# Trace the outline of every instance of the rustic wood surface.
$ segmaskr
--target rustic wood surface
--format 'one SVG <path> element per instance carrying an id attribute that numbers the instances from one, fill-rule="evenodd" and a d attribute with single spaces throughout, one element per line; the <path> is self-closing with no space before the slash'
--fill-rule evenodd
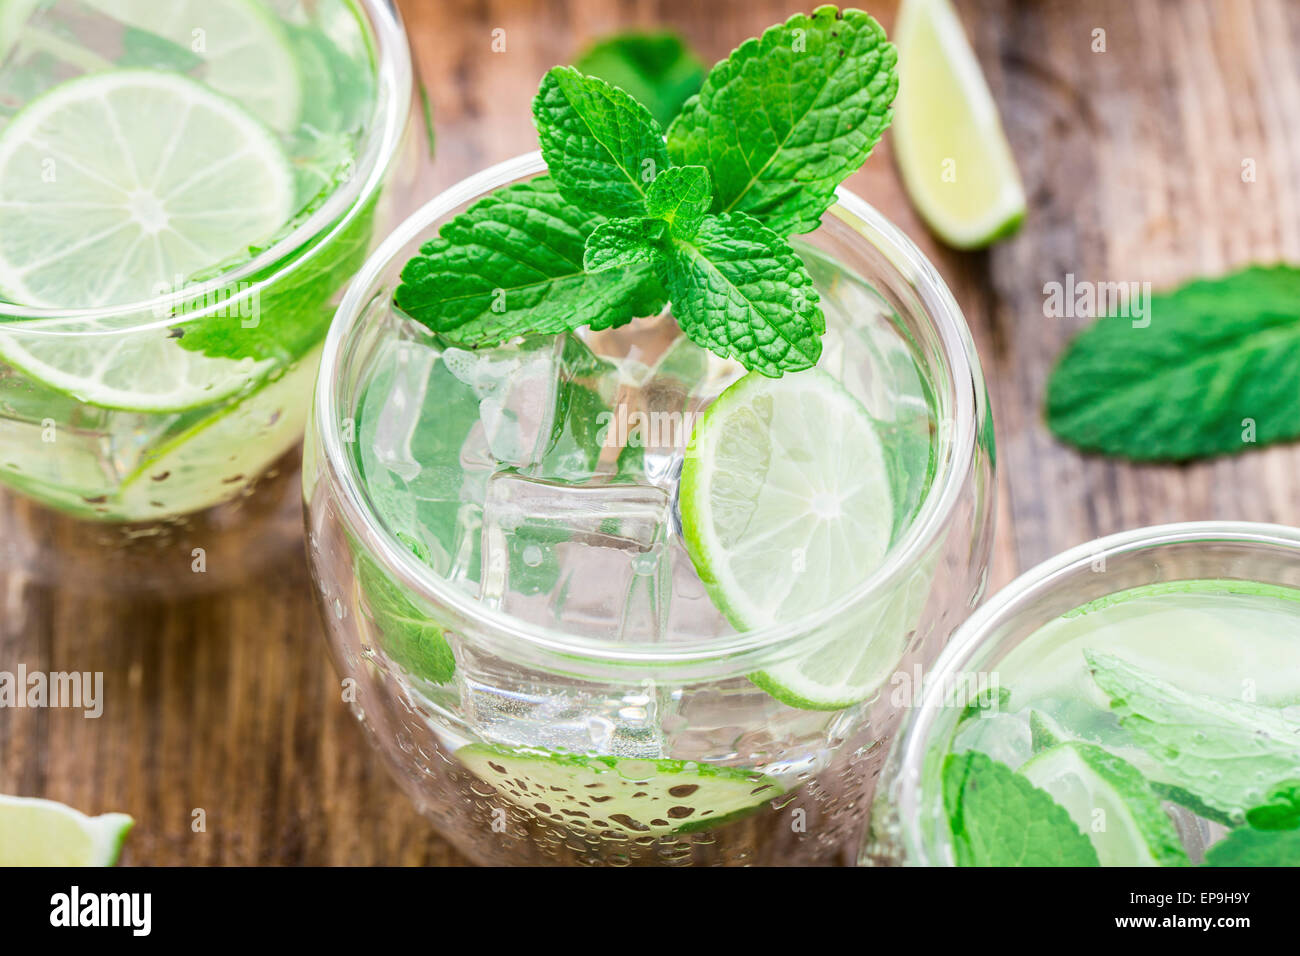
<path id="1" fill-rule="evenodd" d="M 1151 281 L 1158 286 L 1252 261 L 1300 260 L 1300 6 L 1286 0 L 1115 0 L 1111 2 L 958 1 L 961 12 L 997 99 L 1032 202 L 1022 233 L 985 254 L 946 251 L 927 234 L 902 193 L 886 139 L 851 186 L 915 237 L 951 285 L 975 332 L 996 415 L 1000 487 L 994 587 L 1041 559 L 1097 535 L 1151 523 L 1209 518 L 1300 522 L 1300 447 L 1279 448 L 1187 467 L 1137 467 L 1084 457 L 1053 442 L 1039 410 L 1050 362 L 1083 321 L 1043 318 L 1043 284 L 1070 274 L 1096 281 Z M 127 810 L 139 821 L 123 860 L 132 864 L 455 864 L 462 860 L 417 817 L 363 741 L 341 703 L 313 604 L 292 514 L 279 529 L 290 544 L 271 568 L 217 594 L 177 600 L 85 596 L 74 583 L 47 587 L 20 566 L 0 567 L 0 669 L 104 670 L 106 710 L 96 721 L 66 711 L 0 710 L 0 792 L 47 796 L 92 812 Z M 787 0 L 402 0 L 407 25 L 433 105 L 438 140 L 432 186 L 441 188 L 486 165 L 536 147 L 528 106 L 540 74 L 595 36 L 633 24 L 674 26 L 710 61 L 793 10 Z M 893 3 L 866 4 L 889 28 Z M 490 51 L 496 28 L 505 29 L 506 52 Z M 1092 51 L 1095 29 L 1106 30 L 1106 52 Z M 1254 160 L 1256 182 L 1241 181 L 1245 159 Z M 200 808 L 206 829 L 191 827 Z"/>

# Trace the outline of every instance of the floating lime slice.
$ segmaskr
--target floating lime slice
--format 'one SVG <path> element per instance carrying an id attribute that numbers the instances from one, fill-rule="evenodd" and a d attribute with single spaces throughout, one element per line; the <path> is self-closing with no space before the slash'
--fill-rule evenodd
<path id="1" fill-rule="evenodd" d="M 827 374 L 814 370 L 774 380 L 752 373 L 728 388 L 699 420 L 684 464 L 680 488 L 680 509 L 685 545 L 714 602 L 739 631 L 794 619 L 821 609 L 862 581 L 881 564 L 890 542 L 893 513 L 891 488 L 881 442 L 871 418 L 858 400 Z M 753 676 L 758 685 L 792 706 L 834 710 L 866 698 L 896 665 L 915 603 L 907 596 L 910 586 L 883 598 L 868 630 L 859 622 L 823 645 L 817 654 Z"/>
<path id="2" fill-rule="evenodd" d="M 1057 801 L 1092 842 L 1102 866 L 1167 866 L 1188 865 L 1188 859 L 1171 820 L 1162 808 L 1160 800 L 1138 770 L 1120 758 L 1095 745 L 1075 742 L 1060 744 L 1038 754 L 1022 765 L 1018 772 Z"/>
<path id="3" fill-rule="evenodd" d="M 203 58 L 205 64 L 200 77 L 208 86 L 237 101 L 274 129 L 290 133 L 298 125 L 303 99 L 302 81 L 298 65 L 284 30 L 262 1 L 253 0 L 140 0 L 82 0 L 93 7 L 123 23 L 156 34 Z"/>
<path id="4" fill-rule="evenodd" d="M 111 866 L 117 861 L 123 842 L 134 823 L 131 817 L 117 812 L 90 817 L 63 804 L 47 800 L 0 795 L 0 867 L 27 866 Z"/>
<path id="5" fill-rule="evenodd" d="M 552 823 L 590 834 L 613 832 L 636 836 L 656 837 L 714 828 L 742 816 L 780 795 L 783 789 L 772 779 L 752 771 L 677 760 L 594 757 L 537 751 L 514 750 L 473 743 L 456 750 L 456 759 L 513 803 Z"/>
<path id="6" fill-rule="evenodd" d="M 274 136 L 237 104 L 182 76 L 142 70 L 124 70 L 90 75 L 62 84 L 26 106 L 0 134 L 0 286 L 5 298 L 22 305 L 48 307 L 95 307 L 149 300 L 186 278 L 237 255 L 279 230 L 293 213 L 294 181 L 288 160 Z"/>
<path id="7" fill-rule="evenodd" d="M 899 86 L 892 134 L 900 171 L 912 201 L 926 222 L 946 243 L 957 248 L 979 248 L 1015 231 L 1023 220 L 1026 196 L 989 87 L 949 0 L 904 0 L 894 36 L 899 49 Z"/>

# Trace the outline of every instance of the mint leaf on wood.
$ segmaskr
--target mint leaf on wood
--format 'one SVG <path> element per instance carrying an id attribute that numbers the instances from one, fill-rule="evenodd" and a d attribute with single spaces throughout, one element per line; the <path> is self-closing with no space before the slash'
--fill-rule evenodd
<path id="1" fill-rule="evenodd" d="M 820 354 L 825 322 L 818 304 L 820 298 L 803 264 L 787 242 L 753 218 L 742 213 L 706 217 L 693 240 L 675 240 L 670 253 L 660 265 L 661 277 L 669 294 L 678 323 L 693 342 L 725 358 L 734 357 L 751 370 L 773 377 L 815 366 Z"/>
<path id="2" fill-rule="evenodd" d="M 1260 793 L 1295 778 L 1300 747 L 1300 723 L 1285 718 L 1280 710 L 1233 700 L 1216 698 L 1187 692 L 1112 655 L 1091 651 L 1084 651 L 1094 682 L 1111 698 L 1111 709 L 1136 743 L 1160 763 L 1162 782 L 1184 789 L 1213 808 L 1232 816 L 1258 803 Z"/>
<path id="3" fill-rule="evenodd" d="M 526 333 L 557 333 L 586 325 L 598 330 L 623 324 L 638 316 L 658 314 L 666 303 L 664 294 L 650 264 L 592 274 L 583 267 L 586 238 L 604 220 L 565 202 L 550 177 L 541 177 L 495 191 L 443 226 L 439 238 L 426 243 L 404 269 L 394 300 L 401 310 L 451 342 L 468 348 L 496 344 Z"/>
<path id="4" fill-rule="evenodd" d="M 1213 867 L 1300 867 L 1300 831 L 1263 831 L 1247 827 L 1243 827 L 1232 831 L 1222 840 L 1209 847 L 1206 853 L 1206 865 Z"/>
<path id="5" fill-rule="evenodd" d="M 667 233 L 668 225 L 663 219 L 642 218 L 609 220 L 599 225 L 587 238 L 584 257 L 585 268 L 590 274 L 617 267 L 624 268 L 642 263 L 655 262 L 659 256 L 658 245 Z"/>
<path id="6" fill-rule="evenodd" d="M 533 106 L 542 152 L 551 175 L 565 199 L 577 206 L 614 219 L 645 215 L 645 194 L 654 178 L 670 165 L 661 128 L 647 109 L 622 90 L 570 67 L 555 67 L 545 75 Z"/>
<path id="7" fill-rule="evenodd" d="M 689 98 L 698 92 L 706 74 L 705 65 L 675 33 L 665 31 L 648 33 L 632 32 L 611 36 L 592 45 L 575 60 L 573 65 L 584 74 L 601 78 L 613 86 L 621 88 L 647 107 L 658 123 L 666 127 Z"/>
<path id="8" fill-rule="evenodd" d="M 976 750 L 947 756 L 943 768 L 944 803 L 953 839 L 955 862 L 962 866 L 1100 866 L 1097 852 L 1089 838 L 1081 832 L 1066 810 L 1049 795 L 1001 763 Z"/>
<path id="9" fill-rule="evenodd" d="M 712 200 L 712 189 L 708 170 L 699 166 L 682 166 L 666 169 L 653 181 L 647 194 L 646 202 L 648 215 L 666 221 L 674 237 L 688 239 L 694 236 L 710 208 Z"/>
<path id="10" fill-rule="evenodd" d="M 1060 439 L 1084 450 L 1139 460 L 1182 460 L 1231 453 L 1300 436 L 1300 269 L 1283 265 L 1272 267 L 1251 267 L 1219 279 L 1197 281 L 1151 298 L 1146 326 L 1123 317 L 1105 317 L 1079 335 L 1062 355 L 1047 385 L 1046 423 Z"/>
<path id="11" fill-rule="evenodd" d="M 710 72 L 698 97 L 690 100 L 668 131 L 669 152 L 675 164 L 707 166 L 714 178 L 714 212 L 747 212 L 783 236 L 816 230 L 825 211 L 834 201 L 834 189 L 861 166 L 891 120 L 890 107 L 897 89 L 896 52 L 878 23 L 865 12 L 822 6 L 810 16 L 801 14 L 744 43 Z"/>

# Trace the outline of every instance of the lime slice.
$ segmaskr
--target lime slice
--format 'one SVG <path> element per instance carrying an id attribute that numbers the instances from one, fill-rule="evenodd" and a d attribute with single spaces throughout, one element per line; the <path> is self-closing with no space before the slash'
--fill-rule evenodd
<path id="1" fill-rule="evenodd" d="M 591 757 L 542 751 L 513 750 L 473 743 L 456 750 L 456 758 L 473 773 L 518 806 L 546 820 L 591 835 L 613 832 L 639 837 L 656 837 L 710 829 L 734 820 L 780 795 L 783 789 L 772 779 L 755 772 L 677 760 Z"/>
<path id="2" fill-rule="evenodd" d="M 217 402 L 241 390 L 268 371 L 274 360 L 213 358 L 181 348 L 166 329 L 123 331 L 102 322 L 79 322 L 64 333 L 39 334 L 21 326 L 0 324 L 0 360 L 54 390 L 92 406 L 137 412 L 178 412 Z"/>
<path id="3" fill-rule="evenodd" d="M 88 5 L 128 25 L 150 31 L 204 58 L 205 64 L 200 78 L 210 87 L 240 103 L 274 129 L 290 133 L 298 124 L 304 97 L 298 64 L 281 24 L 272 16 L 265 3 L 254 0 L 144 0 L 84 0 Z"/>
<path id="4" fill-rule="evenodd" d="M 0 291 L 13 302 L 40 307 L 94 307 L 149 300 L 188 277 L 242 253 L 283 226 L 293 213 L 294 180 L 287 157 L 273 136 L 238 105 L 181 76 L 142 70 L 124 70 L 89 75 L 63 84 L 26 106 L 0 134 Z"/>
<path id="5" fill-rule="evenodd" d="M 989 88 L 950 0 L 904 0 L 896 29 L 900 74 L 893 126 L 893 140 L 902 177 L 913 203 L 932 230 L 950 246 L 963 249 L 982 247 L 1017 230 L 1025 213 L 1025 194 Z"/>
<path id="6" fill-rule="evenodd" d="M 1045 750 L 1024 763 L 1018 771 L 1034 785 L 1050 794 L 1069 814 L 1080 830 L 1090 838 L 1103 866 L 1185 866 L 1189 862 L 1172 822 L 1161 806 L 1160 800 L 1137 769 L 1118 757 L 1095 745 L 1070 741 Z"/>
<path id="7" fill-rule="evenodd" d="M 891 488 L 881 442 L 872 419 L 856 398 L 826 373 L 814 370 L 774 380 L 752 373 L 729 387 L 698 421 L 685 461 L 679 491 L 684 543 L 714 602 L 738 631 L 791 620 L 821 609 L 863 580 L 881 564 L 890 542 L 893 516 Z M 896 665 L 916 601 L 910 581 L 872 608 L 871 622 L 846 620 L 843 633 L 832 634 L 817 654 L 753 676 L 757 684 L 792 706 L 835 710 L 866 698 Z"/>
<path id="8" fill-rule="evenodd" d="M 118 520 L 147 520 L 199 511 L 235 497 L 258 475 L 297 443 L 304 429 L 320 355 L 319 348 L 283 375 L 216 415 L 204 418 L 189 430 L 148 455 L 106 504 Z"/>
<path id="9" fill-rule="evenodd" d="M 117 861 L 123 842 L 134 823 L 131 817 L 116 812 L 91 818 L 63 804 L 47 800 L 0 795 L 0 867 L 27 866 L 111 866 Z"/>

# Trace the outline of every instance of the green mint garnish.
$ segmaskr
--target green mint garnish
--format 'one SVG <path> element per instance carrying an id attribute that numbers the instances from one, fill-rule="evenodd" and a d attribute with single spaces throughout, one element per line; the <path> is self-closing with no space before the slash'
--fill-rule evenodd
<path id="1" fill-rule="evenodd" d="M 661 264 L 660 274 L 683 332 L 695 343 L 724 357 L 734 357 L 750 369 L 772 377 L 814 366 L 820 356 L 825 322 L 819 306 L 819 296 L 801 260 L 785 240 L 754 218 L 741 212 L 706 217 L 691 240 L 675 240 Z"/>
<path id="2" fill-rule="evenodd" d="M 1278 709 L 1190 693 L 1143 671 L 1114 656 L 1086 650 L 1085 654 L 1095 682 L 1111 699 L 1111 709 L 1136 742 L 1161 764 L 1164 780 L 1223 812 L 1232 815 L 1261 802 L 1263 793 L 1295 777 L 1300 743 L 1300 724 L 1285 718 Z"/>
<path id="3" fill-rule="evenodd" d="M 975 750 L 947 756 L 943 769 L 944 803 L 952 832 L 956 864 L 963 866 L 1099 866 L 1099 859 L 1092 842 L 1079 829 L 1070 816 L 1052 797 L 1006 766 Z"/>
<path id="4" fill-rule="evenodd" d="M 1213 867 L 1300 867 L 1300 830 L 1282 831 L 1264 831 L 1243 827 L 1233 831 L 1226 837 L 1208 849 L 1206 855 L 1206 865 Z"/>
<path id="5" fill-rule="evenodd" d="M 669 153 L 676 164 L 706 166 L 714 177 L 714 212 L 747 212 L 783 236 L 816 230 L 823 213 L 834 203 L 834 189 L 861 166 L 891 120 L 891 105 L 897 88 L 896 53 L 879 24 L 866 13 L 823 5 L 810 16 L 800 14 L 766 31 L 761 38 L 748 40 L 710 72 L 698 97 L 689 102 L 669 129 Z"/>
<path id="6" fill-rule="evenodd" d="M 1270 793 L 1266 803 L 1246 812 L 1246 820 L 1249 825 L 1260 830 L 1285 830 L 1300 829 L 1300 781 L 1289 781 L 1275 787 Z"/>
<path id="7" fill-rule="evenodd" d="M 570 67 L 554 67 L 542 81 L 533 109 L 549 177 L 499 190 L 451 222 L 408 263 L 395 298 L 396 306 L 452 343 L 475 348 L 499 344 L 519 335 L 615 327 L 639 316 L 657 314 L 670 299 L 675 316 L 689 340 L 771 377 L 816 365 L 826 324 L 811 277 L 785 236 L 815 228 L 840 182 L 861 165 L 888 123 L 896 84 L 894 51 L 878 24 L 864 13 L 823 7 L 749 40 L 710 73 L 701 95 L 688 103 L 667 136 L 651 111 L 622 89 Z"/>
<path id="8" fill-rule="evenodd" d="M 402 589 L 366 557 L 358 558 L 358 572 L 370 614 L 377 629 L 380 644 L 393 661 L 413 675 L 438 684 L 448 683 L 455 674 L 455 660 L 442 628 L 430 620 L 427 614 L 414 604 Z M 429 563 L 429 554 L 422 544 L 409 536 L 399 533 L 398 537 L 422 562 Z"/>
<path id="9" fill-rule="evenodd" d="M 584 325 L 597 329 L 623 324 L 637 316 L 657 314 L 667 300 L 650 264 L 589 274 L 584 267 L 585 240 L 605 220 L 566 202 L 549 176 L 493 192 L 443 227 L 439 237 L 427 243 L 405 267 L 395 299 L 397 306 L 453 343 L 470 347 L 491 346 L 528 333 L 556 333 Z"/>
<path id="10" fill-rule="evenodd" d="M 706 74 L 706 66 L 675 33 L 667 32 L 642 33 L 631 32 L 605 38 L 584 51 L 572 64 L 583 73 L 600 78 L 612 85 L 623 89 L 646 106 L 661 126 L 667 127 L 688 99 L 699 91 Z"/>
<path id="11" fill-rule="evenodd" d="M 1300 436 L 1300 268 L 1277 266 L 1248 268 L 1220 279 L 1196 281 L 1169 292 L 1152 296 L 1148 308 L 1149 325 L 1118 316 L 1101 319 L 1075 339 L 1062 356 L 1050 379 L 1047 395 L 1047 423 L 1059 438 L 1082 449 L 1138 460 L 1182 460 L 1236 452 Z"/>
<path id="12" fill-rule="evenodd" d="M 666 222 L 672 237 L 686 239 L 694 237 L 710 208 L 713 197 L 711 181 L 707 168 L 687 165 L 667 169 L 652 183 L 646 197 L 647 215 Z"/>
<path id="13" fill-rule="evenodd" d="M 557 67 L 546 73 L 533 106 L 542 152 L 554 181 L 566 199 L 573 204 L 611 218 L 646 215 L 645 195 L 655 177 L 670 166 L 662 130 L 647 109 L 624 91 L 569 67 Z"/>
<path id="14" fill-rule="evenodd" d="M 616 219 L 602 223 L 588 236 L 584 256 L 584 266 L 588 273 L 597 273 L 614 268 L 625 268 L 639 264 L 657 262 L 659 257 L 658 247 L 667 234 L 669 226 L 663 219 L 642 218 Z"/>

